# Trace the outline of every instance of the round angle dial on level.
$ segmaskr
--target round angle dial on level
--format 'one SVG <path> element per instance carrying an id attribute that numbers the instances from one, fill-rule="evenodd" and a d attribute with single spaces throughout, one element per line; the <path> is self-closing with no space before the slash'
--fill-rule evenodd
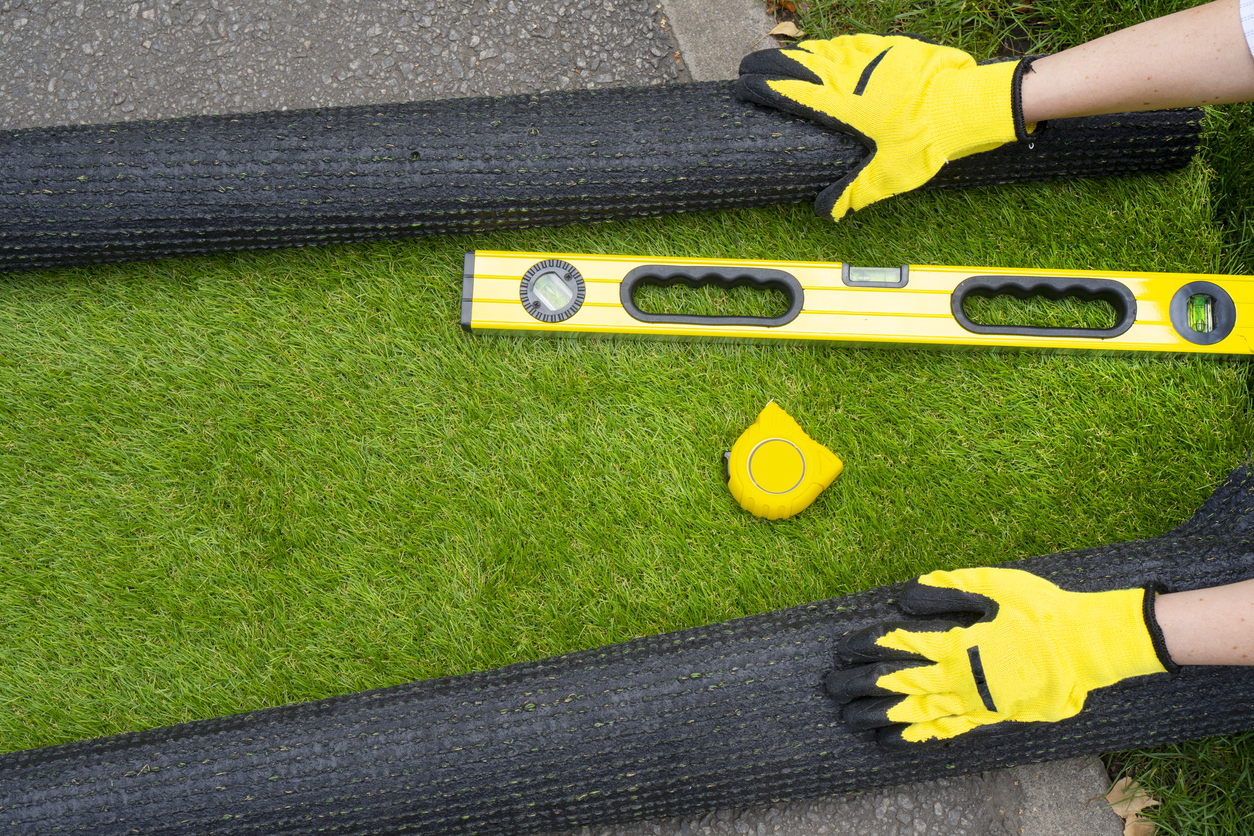
<path id="1" fill-rule="evenodd" d="M 522 277 L 520 292 L 520 300 L 524 308 L 533 318 L 546 323 L 556 323 L 570 318 L 581 308 L 586 292 L 584 279 L 574 266 L 559 259 L 547 259 L 533 264 Z"/>

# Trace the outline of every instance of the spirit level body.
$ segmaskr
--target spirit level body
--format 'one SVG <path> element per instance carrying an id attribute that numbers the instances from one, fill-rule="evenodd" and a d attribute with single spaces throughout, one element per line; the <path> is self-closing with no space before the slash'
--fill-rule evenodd
<path id="1" fill-rule="evenodd" d="M 883 344 L 1184 353 L 1242 356 L 1254 353 L 1254 276 L 992 268 L 947 266 L 860 267 L 842 263 L 650 258 L 635 256 L 478 251 L 465 254 L 461 325 L 469 332 L 551 335 L 621 335 L 703 339 L 816 340 L 848 344 Z M 751 286 L 779 290 L 788 298 L 789 310 L 777 317 L 725 317 L 642 312 L 634 303 L 635 290 L 644 285 Z M 1116 324 L 1106 328 L 1076 328 L 978 324 L 969 319 L 962 305 L 967 298 L 1008 293 L 1023 299 L 1036 295 L 1106 300 L 1116 312 Z"/>

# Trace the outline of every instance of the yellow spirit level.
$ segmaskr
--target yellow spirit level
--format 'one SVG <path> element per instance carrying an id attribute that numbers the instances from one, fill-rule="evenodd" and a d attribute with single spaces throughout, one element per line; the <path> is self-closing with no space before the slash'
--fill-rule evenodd
<path id="1" fill-rule="evenodd" d="M 467 331 L 560 334 L 664 336 L 713 339 L 820 340 L 851 344 L 906 344 L 1250 355 L 1254 339 L 1254 277 L 1243 276 L 931 266 L 863 267 L 840 263 L 740 261 L 696 259 L 651 259 L 647 257 L 478 251 L 465 254 L 461 324 Z M 789 306 L 780 316 L 717 316 L 642 312 L 636 303 L 636 291 L 645 285 L 751 287 L 782 292 Z M 963 306 L 969 298 L 1001 295 L 1105 301 L 1114 309 L 1116 321 L 1107 328 L 981 324 L 972 320 Z"/>

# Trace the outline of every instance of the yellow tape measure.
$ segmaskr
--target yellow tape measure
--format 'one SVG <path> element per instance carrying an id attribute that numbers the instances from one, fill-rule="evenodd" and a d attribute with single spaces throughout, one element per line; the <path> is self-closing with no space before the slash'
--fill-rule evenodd
<path id="1" fill-rule="evenodd" d="M 773 520 L 790 517 L 805 509 L 843 470 L 843 462 L 826 447 L 814 440 L 772 399 L 761 412 L 754 424 L 744 431 L 724 458 L 729 490 L 742 508 L 757 516 Z"/>
<path id="2" fill-rule="evenodd" d="M 1039 349 L 1162 352 L 1239 356 L 1254 354 L 1254 277 L 1213 275 L 933 266 L 863 267 L 839 263 L 674 259 L 656 260 L 647 257 L 479 251 L 465 254 L 461 326 L 471 332 L 650 336 L 718 339 L 819 340 L 840 343 L 1009 347 Z M 749 287 L 782 292 L 789 308 L 779 316 L 717 316 L 644 312 L 636 303 L 636 292 L 645 285 Z M 1099 328 L 983 324 L 973 321 L 963 305 L 970 299 L 1002 295 L 1105 301 L 1115 312 L 1115 323 Z"/>

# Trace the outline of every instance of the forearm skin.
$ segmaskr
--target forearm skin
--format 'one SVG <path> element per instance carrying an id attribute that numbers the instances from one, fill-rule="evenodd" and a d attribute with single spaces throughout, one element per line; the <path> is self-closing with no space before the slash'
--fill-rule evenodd
<path id="1" fill-rule="evenodd" d="M 1227 103 L 1254 99 L 1254 61 L 1239 19 L 1238 0 L 1220 0 L 1138 24 L 1064 51 L 1037 59 L 1023 79 L 1022 98 L 1025 119 L 1028 123 L 1057 118 Z"/>

